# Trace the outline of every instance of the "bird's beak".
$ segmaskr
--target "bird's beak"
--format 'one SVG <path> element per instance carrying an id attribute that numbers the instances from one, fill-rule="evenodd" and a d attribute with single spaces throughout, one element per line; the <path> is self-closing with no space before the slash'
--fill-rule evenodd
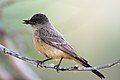
<path id="1" fill-rule="evenodd" d="M 24 21 L 23 24 L 31 24 L 31 21 L 29 20 L 22 20 Z"/>

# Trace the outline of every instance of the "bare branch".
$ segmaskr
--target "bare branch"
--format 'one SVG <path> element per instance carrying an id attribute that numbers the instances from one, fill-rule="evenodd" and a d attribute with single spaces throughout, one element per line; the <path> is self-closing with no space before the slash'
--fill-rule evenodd
<path id="1" fill-rule="evenodd" d="M 83 67 L 79 67 L 78 65 L 71 67 L 59 67 L 59 70 L 62 71 L 87 71 L 98 70 L 102 69 L 109 68 L 115 65 L 120 64 L 120 59 L 116 60 L 115 62 L 108 64 L 101 65 L 94 67 L 86 67 L 88 68 Z M 21 56 L 20 54 L 9 49 L 0 44 L 0 52 L 14 57 L 21 59 L 21 60 L 32 64 L 36 66 L 37 66 L 37 60 L 26 57 Z M 54 66 L 56 65 L 53 64 L 39 64 L 39 67 L 43 68 L 56 69 Z"/>

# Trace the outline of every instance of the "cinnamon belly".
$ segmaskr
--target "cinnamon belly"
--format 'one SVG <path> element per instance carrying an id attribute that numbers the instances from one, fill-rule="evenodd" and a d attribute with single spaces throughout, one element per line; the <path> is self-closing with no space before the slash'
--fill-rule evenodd
<path id="1" fill-rule="evenodd" d="M 62 51 L 54 47 L 47 44 L 39 38 L 37 37 L 33 37 L 33 41 L 35 49 L 39 52 L 45 55 L 50 58 L 57 59 L 59 59 L 63 57 L 63 58 L 67 59 L 71 59 L 71 56 L 69 54 Z"/>

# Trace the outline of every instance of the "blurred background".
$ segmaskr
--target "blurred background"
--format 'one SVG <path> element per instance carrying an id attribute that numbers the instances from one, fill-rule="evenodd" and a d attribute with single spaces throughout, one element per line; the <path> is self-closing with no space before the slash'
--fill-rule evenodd
<path id="1" fill-rule="evenodd" d="M 35 14 L 41 12 L 41 13 L 45 13 L 49 18 L 55 27 L 63 34 L 66 39 L 76 50 L 78 55 L 82 56 L 83 57 L 89 61 L 89 63 L 95 66 L 97 65 L 109 63 L 120 58 L 120 9 L 119 0 L 0 0 L 0 44 L 2 44 L 7 47 L 18 52 L 22 55 L 30 57 L 41 60 L 45 58 L 43 55 L 39 55 L 35 50 L 33 47 L 32 40 L 32 30 L 30 26 L 22 24 L 24 19 L 29 19 Z M 63 72 L 57 73 L 56 71 L 47 69 L 37 68 L 37 67 L 17 59 L 9 56 L 7 56 L 0 54 L 0 80 L 71 80 L 75 79 L 76 80 L 100 80 L 99 78 L 90 72 Z M 107 69 L 99 70 L 106 76 L 107 80 L 119 80 L 120 78 L 120 65 L 118 65 Z M 66 60 L 62 61 L 62 66 L 71 66 L 77 64 L 72 61 Z M 52 63 L 56 63 L 58 62 L 53 60 Z"/>

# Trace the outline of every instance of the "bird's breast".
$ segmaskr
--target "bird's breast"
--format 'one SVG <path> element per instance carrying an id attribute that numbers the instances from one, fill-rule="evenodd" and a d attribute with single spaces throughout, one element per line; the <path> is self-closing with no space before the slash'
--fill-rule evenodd
<path id="1" fill-rule="evenodd" d="M 43 40 L 38 37 L 35 37 L 34 35 L 33 40 L 34 46 L 37 51 L 45 55 L 50 58 L 59 59 L 62 57 L 67 59 L 70 58 L 70 57 L 71 56 L 66 53 L 50 45 L 45 43 Z"/>

